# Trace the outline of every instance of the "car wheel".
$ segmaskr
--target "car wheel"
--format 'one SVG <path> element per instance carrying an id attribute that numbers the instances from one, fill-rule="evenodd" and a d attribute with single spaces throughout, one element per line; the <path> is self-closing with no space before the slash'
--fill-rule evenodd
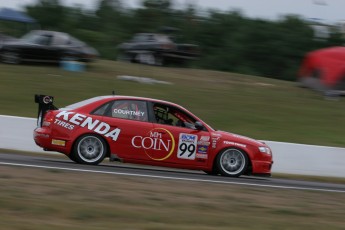
<path id="1" fill-rule="evenodd" d="M 234 148 L 230 148 L 225 150 L 218 154 L 216 162 L 219 172 L 224 176 L 234 177 L 238 177 L 242 175 L 247 169 L 249 161 L 248 157 L 246 153 L 238 149 Z"/>
<path id="2" fill-rule="evenodd" d="M 13 64 L 18 64 L 22 61 L 21 60 L 19 53 L 18 53 L 14 51 L 4 51 L 2 55 L 2 60 L 4 63 Z"/>
<path id="3" fill-rule="evenodd" d="M 156 60 L 155 56 L 151 53 L 142 53 L 138 54 L 136 58 L 139 63 L 143 64 L 152 65 L 156 65 Z"/>
<path id="4" fill-rule="evenodd" d="M 89 134 L 82 136 L 76 141 L 71 158 L 73 160 L 74 158 L 76 162 L 84 164 L 96 165 L 100 163 L 105 157 L 107 152 L 107 146 L 104 140 L 101 138 L 95 135 Z"/>
<path id="5" fill-rule="evenodd" d="M 218 175 L 218 171 L 216 170 L 206 171 L 204 170 L 205 173 L 209 175 Z"/>
<path id="6" fill-rule="evenodd" d="M 75 158 L 75 154 L 70 153 L 72 154 L 67 155 L 69 159 L 73 161 L 74 162 L 78 163 Z"/>

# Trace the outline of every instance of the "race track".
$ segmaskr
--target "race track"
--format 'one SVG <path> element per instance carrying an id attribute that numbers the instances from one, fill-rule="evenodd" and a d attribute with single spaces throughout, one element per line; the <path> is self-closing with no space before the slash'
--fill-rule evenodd
<path id="1" fill-rule="evenodd" d="M 324 183 L 270 178 L 248 177 L 234 178 L 230 178 L 218 176 L 211 176 L 199 171 L 181 170 L 166 168 L 137 165 L 109 162 L 106 158 L 101 165 L 95 166 L 83 165 L 77 164 L 71 161 L 66 157 L 59 157 L 48 155 L 37 155 L 31 156 L 18 154 L 14 154 L 4 151 L 0 151 L 0 166 L 29 167 L 47 169 L 75 171 L 85 173 L 92 173 L 105 174 L 117 176 L 130 176 L 151 178 L 167 180 L 172 180 L 195 181 L 202 182 L 206 184 L 214 183 L 223 184 L 227 184 L 231 186 L 266 187 L 266 188 L 279 189 L 308 190 L 313 191 L 332 192 L 345 193 L 345 185 L 341 184 Z"/>

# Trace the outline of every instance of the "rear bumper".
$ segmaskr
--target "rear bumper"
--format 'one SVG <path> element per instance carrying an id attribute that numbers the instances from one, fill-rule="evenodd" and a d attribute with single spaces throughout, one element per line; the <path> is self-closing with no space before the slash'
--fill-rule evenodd
<path id="1" fill-rule="evenodd" d="M 37 127 L 34 131 L 33 133 L 33 137 L 36 144 L 40 147 L 47 151 L 55 151 L 67 154 L 69 153 L 70 146 L 70 142 L 66 140 L 59 139 L 55 139 L 52 137 L 50 129 L 42 127 Z"/>
<path id="2" fill-rule="evenodd" d="M 51 134 L 49 130 L 43 128 L 37 127 L 34 131 L 33 133 L 33 137 L 36 144 L 40 147 L 44 149 L 49 149 L 51 146 Z"/>

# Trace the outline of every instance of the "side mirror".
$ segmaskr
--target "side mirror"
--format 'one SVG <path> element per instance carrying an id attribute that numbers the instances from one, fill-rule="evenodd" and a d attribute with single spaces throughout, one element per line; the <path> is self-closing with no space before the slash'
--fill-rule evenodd
<path id="1" fill-rule="evenodd" d="M 200 121 L 196 121 L 195 124 L 194 123 L 196 129 L 199 130 L 204 130 L 205 128 L 201 122 Z"/>

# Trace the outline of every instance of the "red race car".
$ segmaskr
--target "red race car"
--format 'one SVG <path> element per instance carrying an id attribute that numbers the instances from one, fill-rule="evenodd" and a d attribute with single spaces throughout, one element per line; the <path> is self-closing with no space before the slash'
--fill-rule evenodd
<path id="1" fill-rule="evenodd" d="M 67 106 L 66 108 L 58 109 L 53 105 L 53 96 L 35 95 L 35 102 L 39 104 L 38 126 L 34 131 L 34 139 L 37 145 L 48 151 L 56 151 L 64 154 L 77 163 L 97 165 L 106 157 L 124 162 L 188 169 L 201 170 L 209 174 L 220 174 L 224 176 L 237 177 L 243 175 L 253 175 L 270 176 L 273 162 L 271 149 L 265 143 L 246 137 L 231 133 L 215 130 L 190 112 L 177 104 L 155 99 L 126 96 L 99 96 Z"/>

